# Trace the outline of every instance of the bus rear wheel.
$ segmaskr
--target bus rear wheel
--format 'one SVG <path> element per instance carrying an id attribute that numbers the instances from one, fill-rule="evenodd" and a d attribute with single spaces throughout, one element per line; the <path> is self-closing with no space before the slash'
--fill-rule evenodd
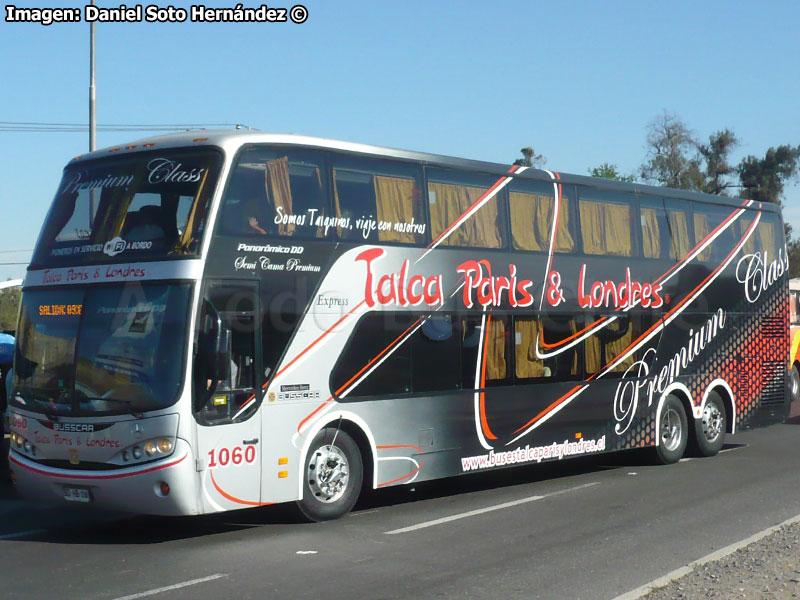
<path id="1" fill-rule="evenodd" d="M 654 450 L 657 461 L 663 464 L 670 464 L 675 463 L 683 456 L 688 440 L 688 424 L 686 414 L 682 403 L 674 396 L 670 396 L 664 401 L 659 418 L 658 429 L 658 443 Z"/>
<path id="2" fill-rule="evenodd" d="M 351 436 L 344 431 L 334 428 L 325 428 L 317 434 L 311 444 L 304 468 L 304 477 L 303 498 L 297 502 L 300 511 L 309 521 L 318 522 L 339 518 L 351 510 L 358 498 L 363 478 L 363 463 L 359 448 Z"/>
<path id="3" fill-rule="evenodd" d="M 719 394 L 715 392 L 710 392 L 703 410 L 701 419 L 695 421 L 694 434 L 692 449 L 699 456 L 708 457 L 716 455 L 723 448 L 727 423 L 727 418 L 723 401 Z"/>

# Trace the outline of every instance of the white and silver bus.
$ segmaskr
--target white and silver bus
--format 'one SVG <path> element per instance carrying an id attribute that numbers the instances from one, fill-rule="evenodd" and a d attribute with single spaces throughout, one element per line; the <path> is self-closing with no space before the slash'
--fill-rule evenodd
<path id="1" fill-rule="evenodd" d="M 39 499 L 156 514 L 198 514 L 293 501 L 313 521 L 338 517 L 352 508 L 363 486 L 379 488 L 504 467 L 647 446 L 662 463 L 676 462 L 687 450 L 707 457 L 719 451 L 726 435 L 745 425 L 783 420 L 787 412 L 787 259 L 780 211 L 773 205 L 537 170 L 314 138 L 235 131 L 190 133 L 152 138 L 79 156 L 67 164 L 24 281 L 10 407 L 12 476 L 22 494 Z"/>

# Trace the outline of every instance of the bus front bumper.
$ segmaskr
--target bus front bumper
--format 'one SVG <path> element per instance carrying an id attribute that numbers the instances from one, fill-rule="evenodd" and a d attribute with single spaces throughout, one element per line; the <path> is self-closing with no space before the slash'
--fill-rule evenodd
<path id="1" fill-rule="evenodd" d="M 9 454 L 9 466 L 18 491 L 24 497 L 44 503 L 62 505 L 77 505 L 144 514 L 165 515 L 185 515 L 198 513 L 195 472 L 190 448 L 187 443 L 179 439 L 172 455 L 161 460 L 123 469 L 108 471 L 99 471 L 60 469 L 39 464 L 12 450 Z"/>

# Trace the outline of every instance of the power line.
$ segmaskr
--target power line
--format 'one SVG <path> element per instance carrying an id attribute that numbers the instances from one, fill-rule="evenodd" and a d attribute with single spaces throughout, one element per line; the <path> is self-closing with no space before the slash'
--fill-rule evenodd
<path id="1" fill-rule="evenodd" d="M 158 124 L 146 123 L 148 124 L 129 124 L 108 123 L 106 124 L 97 126 L 130 127 L 198 127 L 221 126 L 229 126 L 234 127 L 243 125 L 235 123 L 198 123 Z M 0 121 L 0 125 L 24 125 L 47 126 L 70 126 L 89 127 L 83 123 L 66 123 L 44 122 L 29 122 L 7 121 Z"/>
<path id="2" fill-rule="evenodd" d="M 30 263 L 28 262 L 0 262 L 0 266 L 10 266 L 15 265 L 13 266 L 22 265 L 27 265 Z"/>
<path id="3" fill-rule="evenodd" d="M 31 252 L 34 250 L 32 249 L 22 249 L 20 250 L 0 250 L 0 253 L 14 253 Z"/>

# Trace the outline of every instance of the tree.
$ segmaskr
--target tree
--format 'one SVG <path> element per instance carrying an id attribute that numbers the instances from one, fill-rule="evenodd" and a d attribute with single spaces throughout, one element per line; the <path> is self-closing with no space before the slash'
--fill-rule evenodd
<path id="1" fill-rule="evenodd" d="M 0 331 L 5 330 L 15 330 L 17 323 L 17 319 L 21 295 L 21 290 L 18 286 L 13 288 L 7 288 L 0 292 Z"/>
<path id="2" fill-rule="evenodd" d="M 655 184 L 713 194 L 727 195 L 727 190 L 738 185 L 736 177 L 737 167 L 730 163 L 730 153 L 738 144 L 738 140 L 734 132 L 727 128 L 711 134 L 707 143 L 700 143 L 685 123 L 676 114 L 665 112 L 653 120 L 648 126 L 646 161 L 640 169 L 641 176 L 646 180 Z"/>
<path id="3" fill-rule="evenodd" d="M 640 174 L 643 179 L 659 185 L 683 189 L 694 189 L 694 183 L 695 177 L 691 173 L 697 169 L 690 155 L 696 151 L 697 145 L 690 130 L 677 115 L 666 111 L 649 123 L 646 143 L 647 151 L 646 161 L 640 169 Z"/>
<path id="4" fill-rule="evenodd" d="M 541 167 L 547 162 L 542 154 L 535 154 L 533 147 L 524 147 L 519 151 L 523 154 L 523 158 L 514 160 L 513 164 L 517 166 L 536 167 Z"/>
<path id="5" fill-rule="evenodd" d="M 738 144 L 738 140 L 733 132 L 727 128 L 710 135 L 708 144 L 696 144 L 698 156 L 692 163 L 693 173 L 693 188 L 699 191 L 711 194 L 727 195 L 727 190 L 732 187 L 736 187 L 736 181 L 732 178 L 737 172 L 737 166 L 731 165 L 729 161 L 729 154 Z"/>
<path id="6" fill-rule="evenodd" d="M 740 192 L 741 197 L 764 202 L 772 202 L 782 206 L 782 196 L 786 182 L 797 178 L 800 171 L 800 145 L 795 148 L 787 145 L 783 145 L 776 148 L 769 148 L 762 160 L 750 155 L 744 158 L 738 165 L 738 172 L 742 188 Z M 800 240 L 792 239 L 792 226 L 785 222 L 785 235 L 790 267 L 790 277 L 800 277 Z"/>
<path id="7" fill-rule="evenodd" d="M 603 178 L 631 183 L 635 181 L 635 175 L 623 175 L 617 170 L 617 166 L 615 164 L 607 163 L 602 163 L 600 166 L 588 169 L 590 176 L 599 178 Z"/>

